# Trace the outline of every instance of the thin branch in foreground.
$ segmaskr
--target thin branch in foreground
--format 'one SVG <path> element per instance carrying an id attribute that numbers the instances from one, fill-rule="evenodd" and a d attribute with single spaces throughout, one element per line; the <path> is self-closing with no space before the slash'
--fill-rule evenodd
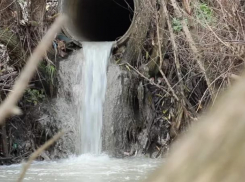
<path id="1" fill-rule="evenodd" d="M 62 26 L 65 22 L 66 18 L 63 14 L 62 16 L 58 17 L 46 34 L 36 48 L 31 56 L 28 60 L 18 79 L 17 80 L 14 85 L 13 88 L 12 92 L 10 92 L 8 96 L 1 105 L 0 108 L 0 125 L 2 125 L 7 117 L 13 114 L 21 114 L 20 109 L 16 106 L 18 102 L 21 98 L 24 93 L 24 92 L 27 87 L 30 80 L 34 74 L 40 61 L 45 55 L 47 50 L 48 50 L 52 43 L 52 41 L 60 30 Z"/>
<path id="2" fill-rule="evenodd" d="M 27 171 L 33 161 L 45 150 L 49 147 L 62 136 L 64 135 L 64 132 L 60 132 L 56 134 L 53 138 L 48 141 L 31 155 L 27 162 L 23 167 L 21 174 L 17 182 L 22 182 Z"/>
<path id="3" fill-rule="evenodd" d="M 207 115 L 202 118 L 202 121 L 193 124 L 193 125 L 187 133 L 175 143 L 171 153 L 169 157 L 159 169 L 153 173 L 147 181 L 156 182 L 226 182 L 243 182 L 245 177 L 244 168 L 245 170 L 245 139 L 244 141 L 245 133 L 245 109 L 244 105 L 245 99 L 245 75 L 243 75 L 239 81 L 225 93 L 223 95 L 215 104 Z"/>

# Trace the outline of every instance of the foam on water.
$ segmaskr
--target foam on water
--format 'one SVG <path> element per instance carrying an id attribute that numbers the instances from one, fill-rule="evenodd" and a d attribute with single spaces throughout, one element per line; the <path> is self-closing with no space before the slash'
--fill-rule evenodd
<path id="1" fill-rule="evenodd" d="M 136 182 L 147 178 L 148 174 L 156 168 L 158 167 L 161 162 L 160 160 L 147 158 L 139 157 L 124 159 L 119 159 L 111 158 L 106 155 L 84 154 L 78 157 L 71 157 L 68 159 L 61 160 L 49 162 L 36 162 L 32 164 L 25 177 L 24 181 L 37 182 L 35 181 L 55 182 L 53 181 L 74 182 L 128 182 Z M 20 174 L 22 165 L 14 165 L 10 166 L 0 166 L 0 181 L 9 182 L 15 182 Z"/>

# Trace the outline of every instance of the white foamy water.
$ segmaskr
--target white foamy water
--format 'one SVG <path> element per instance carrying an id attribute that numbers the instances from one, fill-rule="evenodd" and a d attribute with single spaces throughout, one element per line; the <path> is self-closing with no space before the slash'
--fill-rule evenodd
<path id="1" fill-rule="evenodd" d="M 61 160 L 56 162 L 36 162 L 31 166 L 26 175 L 24 181 L 34 182 L 38 181 L 51 182 L 59 181 L 64 182 L 135 182 L 140 181 L 146 179 L 150 172 L 151 172 L 160 165 L 161 161 L 158 159 L 138 158 L 118 159 L 110 158 L 105 155 L 101 155 L 97 156 L 89 154 L 85 154 L 78 157 L 76 157 L 65 160 Z M 0 182 L 16 182 L 21 170 L 22 165 L 13 165 L 11 166 L 0 166 Z"/>
<path id="2" fill-rule="evenodd" d="M 102 138 L 101 139 L 102 123 L 103 103 L 105 99 L 106 87 L 107 80 L 106 73 L 107 69 L 108 61 L 110 55 L 113 42 L 83 42 L 84 63 L 83 68 L 83 81 L 82 79 L 83 91 L 82 106 L 80 111 L 81 127 L 81 153 L 83 154 L 87 153 L 100 154 L 101 152 Z"/>

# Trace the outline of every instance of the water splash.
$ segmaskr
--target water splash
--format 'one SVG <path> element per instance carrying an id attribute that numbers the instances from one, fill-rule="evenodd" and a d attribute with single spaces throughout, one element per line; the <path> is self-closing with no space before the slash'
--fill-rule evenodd
<path id="1" fill-rule="evenodd" d="M 102 138 L 101 140 L 102 123 L 103 103 L 105 99 L 105 96 L 107 80 L 106 73 L 108 61 L 113 43 L 114 42 L 83 42 L 83 46 L 84 60 L 82 82 L 83 88 L 82 106 L 79 112 L 81 123 L 81 154 L 87 153 L 100 154 L 101 152 Z"/>

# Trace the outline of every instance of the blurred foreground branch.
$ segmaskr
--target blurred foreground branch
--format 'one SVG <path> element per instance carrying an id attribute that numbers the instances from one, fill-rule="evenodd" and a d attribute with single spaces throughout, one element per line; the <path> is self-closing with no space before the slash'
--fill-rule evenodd
<path id="1" fill-rule="evenodd" d="M 59 32 L 61 27 L 65 21 L 66 18 L 64 16 L 60 16 L 51 27 L 38 45 L 29 59 L 26 64 L 15 84 L 12 91 L 0 106 L 0 125 L 2 125 L 7 117 L 12 114 L 20 114 L 21 112 L 19 108 L 17 107 L 17 103 L 22 96 L 24 92 L 28 85 L 28 83 L 32 77 L 35 72 L 37 67 L 43 56 L 44 56 L 51 45 L 53 40 L 58 32 Z"/>
<path id="2" fill-rule="evenodd" d="M 32 154 L 27 162 L 23 167 L 21 174 L 18 180 L 18 182 L 22 182 L 22 180 L 23 180 L 26 173 L 32 162 L 45 150 L 49 147 L 62 136 L 64 135 L 64 132 L 60 132 L 53 137 L 53 138 L 48 141 L 42 146 Z"/>
<path id="3" fill-rule="evenodd" d="M 245 178 L 244 168 L 245 170 L 245 109 L 244 105 L 245 101 L 245 74 L 239 80 L 229 91 L 224 94 L 208 114 L 202 118 L 200 122 L 194 124 L 188 133 L 176 142 L 169 157 L 162 167 L 157 170 L 148 180 L 152 182 L 230 182 L 243 182 Z"/>

